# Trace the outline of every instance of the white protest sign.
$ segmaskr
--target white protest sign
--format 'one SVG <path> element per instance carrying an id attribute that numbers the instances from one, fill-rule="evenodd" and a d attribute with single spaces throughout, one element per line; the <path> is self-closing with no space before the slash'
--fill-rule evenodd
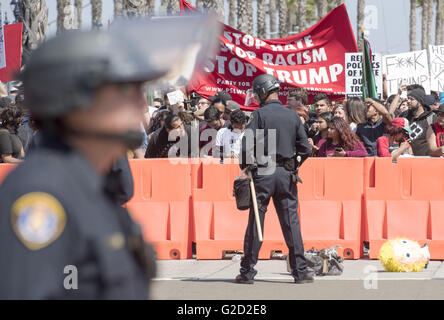
<path id="1" fill-rule="evenodd" d="M 345 53 L 346 87 L 346 97 L 362 97 L 362 53 Z M 372 64 L 373 70 L 375 77 L 375 81 L 378 97 L 380 99 L 382 99 L 383 90 L 382 81 L 382 56 L 378 53 L 374 53 L 372 56 Z"/>
<path id="2" fill-rule="evenodd" d="M 430 81 L 427 54 L 427 50 L 419 50 L 421 51 L 416 51 L 390 55 L 383 56 L 383 70 L 386 75 L 387 91 L 387 95 L 396 94 L 400 85 L 403 84 L 409 85 L 416 84 L 423 86 L 427 94 L 430 94 Z"/>
<path id="3" fill-rule="evenodd" d="M 173 105 L 184 101 L 184 96 L 182 91 L 178 90 L 168 93 L 167 94 L 167 95 L 170 105 Z"/>
<path id="4" fill-rule="evenodd" d="M 0 11 L 0 69 L 6 67 L 5 47 L 4 31 L 3 29 L 4 25 L 3 24 L 3 13 L 1 9 Z"/>
<path id="5" fill-rule="evenodd" d="M 429 45 L 430 63 L 430 89 L 434 91 L 444 92 L 444 45 L 437 46 Z"/>

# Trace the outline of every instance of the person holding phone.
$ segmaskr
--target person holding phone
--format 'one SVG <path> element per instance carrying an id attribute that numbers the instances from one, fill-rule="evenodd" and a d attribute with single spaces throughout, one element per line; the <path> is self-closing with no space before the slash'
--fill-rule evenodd
<path id="1" fill-rule="evenodd" d="M 320 145 L 317 155 L 319 157 L 367 157 L 367 152 L 364 146 L 356 134 L 352 132 L 348 124 L 341 118 L 334 117 L 328 127 L 328 139 Z"/>
<path id="2" fill-rule="evenodd" d="M 435 157 L 444 157 L 444 103 L 442 103 L 437 110 L 433 111 L 437 114 L 437 121 L 432 124 L 429 128 L 427 132 L 427 139 L 429 151 L 430 156 Z"/>
<path id="3" fill-rule="evenodd" d="M 398 117 L 393 120 L 391 124 L 386 127 L 386 133 L 377 140 L 377 149 L 379 157 L 392 157 L 394 160 L 401 156 L 408 155 L 414 155 L 410 143 L 411 141 L 409 136 L 412 132 L 409 126 L 409 122 L 406 118 Z"/>

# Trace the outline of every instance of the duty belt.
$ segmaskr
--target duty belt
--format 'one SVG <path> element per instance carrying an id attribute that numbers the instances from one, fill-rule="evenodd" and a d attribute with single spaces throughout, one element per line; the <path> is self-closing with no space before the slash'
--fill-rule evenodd
<path id="1" fill-rule="evenodd" d="M 298 183 L 296 182 L 302 183 L 302 181 L 298 174 L 298 171 L 299 167 L 296 158 L 282 158 L 275 161 L 278 166 L 284 167 L 287 171 L 291 172 L 292 182 L 293 183 Z"/>

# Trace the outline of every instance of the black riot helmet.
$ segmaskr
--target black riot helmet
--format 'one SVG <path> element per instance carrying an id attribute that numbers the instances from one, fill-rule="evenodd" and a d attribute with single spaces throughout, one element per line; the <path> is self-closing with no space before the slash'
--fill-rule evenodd
<path id="1" fill-rule="evenodd" d="M 61 35 L 44 42 L 31 56 L 22 73 L 19 77 L 23 81 L 25 102 L 32 114 L 41 120 L 59 118 L 73 109 L 86 107 L 91 100 L 94 90 L 103 84 L 112 83 L 139 82 L 152 80 L 160 77 L 165 74 L 167 70 L 161 70 L 152 65 L 135 50 L 129 41 L 105 31 L 68 31 Z"/>
<path id="2" fill-rule="evenodd" d="M 253 80 L 252 89 L 253 91 L 257 96 L 260 101 L 259 101 L 261 104 L 264 103 L 268 96 L 273 92 L 278 92 L 280 89 L 280 82 L 273 76 L 269 74 L 262 74 L 257 77 Z"/>

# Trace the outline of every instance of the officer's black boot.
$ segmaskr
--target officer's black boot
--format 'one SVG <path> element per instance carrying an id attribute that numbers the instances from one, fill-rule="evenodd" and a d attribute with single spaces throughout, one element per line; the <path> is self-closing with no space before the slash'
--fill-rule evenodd
<path id="1" fill-rule="evenodd" d="M 314 278 L 315 274 L 313 270 L 307 266 L 306 261 L 303 255 L 296 256 L 296 255 L 291 254 L 293 248 L 289 248 L 289 263 L 292 275 L 293 275 L 295 283 L 297 284 L 301 284 L 310 283 L 314 282 Z M 295 262 L 298 261 L 297 263 Z"/>
<path id="2" fill-rule="evenodd" d="M 314 273 L 307 271 L 306 273 L 300 276 L 294 280 L 296 284 L 301 284 L 310 283 L 314 282 Z"/>
<path id="3" fill-rule="evenodd" d="M 236 275 L 235 281 L 236 283 L 245 284 L 254 284 L 254 280 L 253 279 L 249 279 L 240 274 L 237 277 Z"/>

